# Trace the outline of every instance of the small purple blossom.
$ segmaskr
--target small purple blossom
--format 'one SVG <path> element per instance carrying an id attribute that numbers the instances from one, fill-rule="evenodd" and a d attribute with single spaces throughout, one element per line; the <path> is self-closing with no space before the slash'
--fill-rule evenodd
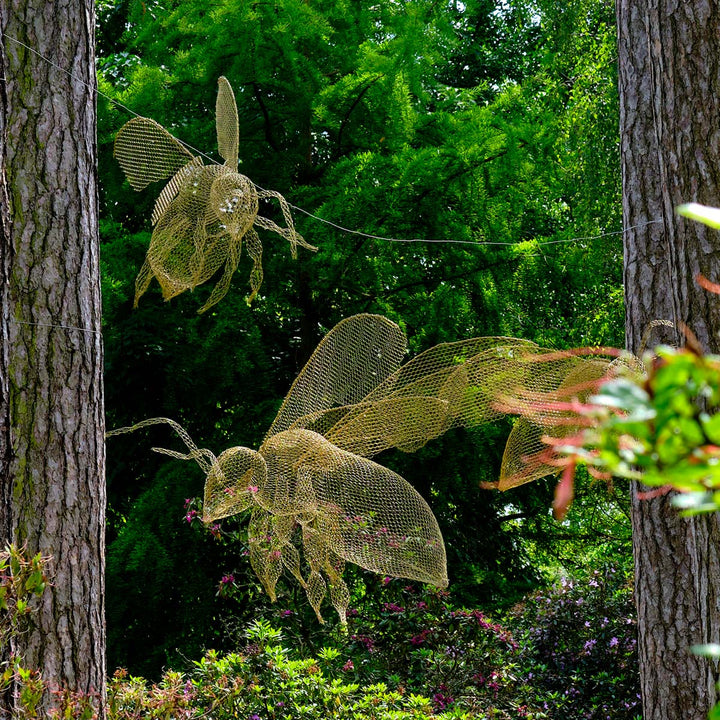
<path id="1" fill-rule="evenodd" d="M 351 639 L 365 646 L 366 650 L 370 653 L 374 652 L 375 646 L 375 641 L 371 638 L 367 636 L 359 635 L 352 635 Z"/>
<path id="2" fill-rule="evenodd" d="M 429 629 L 425 629 L 418 635 L 411 637 L 410 641 L 414 646 L 418 646 L 424 643 L 429 635 L 431 631 Z"/>
<path id="3" fill-rule="evenodd" d="M 387 612 L 397 613 L 401 613 L 405 612 L 405 608 L 402 607 L 394 603 L 390 602 L 383 604 L 383 609 Z"/>

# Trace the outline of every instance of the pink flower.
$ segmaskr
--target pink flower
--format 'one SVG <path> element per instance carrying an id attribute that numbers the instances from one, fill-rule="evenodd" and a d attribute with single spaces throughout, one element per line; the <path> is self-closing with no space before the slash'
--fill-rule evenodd
<path id="1" fill-rule="evenodd" d="M 348 660 L 341 669 L 345 672 L 348 672 L 354 670 L 354 665 L 352 660 Z"/>
<path id="2" fill-rule="evenodd" d="M 383 609 L 387 612 L 402 613 L 406 610 L 404 608 L 394 603 L 383 603 Z"/>
<path id="3" fill-rule="evenodd" d="M 415 636 L 410 639 L 411 644 L 418 646 L 424 643 L 430 633 L 430 629 L 424 629 L 420 634 Z"/>

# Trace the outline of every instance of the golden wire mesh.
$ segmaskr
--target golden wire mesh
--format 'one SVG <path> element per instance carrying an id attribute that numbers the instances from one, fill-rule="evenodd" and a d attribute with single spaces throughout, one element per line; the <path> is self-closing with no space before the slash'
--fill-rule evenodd
<path id="1" fill-rule="evenodd" d="M 513 405 L 506 409 L 522 415 L 515 422 L 507 441 L 502 460 L 500 477 L 496 487 L 500 490 L 506 490 L 537 479 L 559 473 L 559 468 L 548 461 L 548 444 L 546 438 L 558 439 L 574 435 L 579 429 L 577 413 L 572 408 L 573 404 L 585 402 L 590 395 L 597 390 L 599 382 L 612 371 L 611 360 L 600 357 L 569 356 L 552 360 L 532 363 L 533 373 L 529 375 L 530 381 L 512 390 Z M 509 399 L 507 393 L 503 400 Z"/>
<path id="2" fill-rule="evenodd" d="M 222 274 L 200 312 L 204 312 L 224 298 L 239 263 L 244 239 L 252 264 L 249 302 L 255 297 L 263 280 L 262 245 L 254 226 L 277 233 L 290 243 L 292 256 L 296 258 L 298 245 L 316 251 L 295 230 L 289 205 L 279 192 L 259 189 L 245 176 L 237 173 L 239 136 L 237 107 L 232 89 L 225 77 L 219 77 L 216 107 L 216 128 L 219 154 L 226 162 L 207 166 L 154 120 L 142 117 L 133 118 L 121 128 L 115 139 L 114 154 L 133 188 L 138 191 L 155 181 L 169 179 L 156 201 L 152 215 L 153 232 L 146 259 L 136 279 L 135 307 L 154 276 L 158 280 L 165 301 L 205 283 L 222 270 Z M 259 215 L 259 200 L 271 198 L 278 200 L 286 227 Z"/>
<path id="3" fill-rule="evenodd" d="M 556 452 L 557 441 L 574 436 L 581 430 L 583 419 L 579 407 L 598 391 L 603 381 L 622 374 L 640 376 L 645 372 L 643 362 L 634 355 L 611 348 L 590 348 L 557 352 L 537 350 L 526 354 L 521 361 L 527 368 L 527 380 L 512 388 L 501 387 L 493 405 L 504 413 L 519 415 L 506 442 L 498 483 L 485 484 L 501 490 L 506 490 L 540 478 L 559 473 L 562 465 L 557 462 L 562 456 Z M 676 327 L 670 320 L 654 320 L 648 324 L 640 345 L 639 354 L 643 356 L 653 330 L 659 327 Z"/>
<path id="4" fill-rule="evenodd" d="M 327 594 L 344 622 L 350 592 L 342 578 L 345 561 L 378 573 L 447 586 L 446 554 L 440 529 L 427 503 L 402 477 L 370 459 L 379 452 L 392 447 L 412 452 L 453 427 L 477 425 L 533 404 L 534 398 L 549 393 L 573 399 L 609 370 L 606 359 L 562 354 L 548 361 L 546 351 L 529 341 L 503 337 L 479 338 L 435 346 L 400 367 L 407 340 L 398 326 L 382 316 L 363 314 L 344 319 L 325 336 L 292 385 L 259 450 L 233 446 L 216 457 L 210 451 L 198 449 L 175 422 L 189 452 L 159 451 L 183 459 L 195 459 L 206 474 L 203 519 L 210 523 L 251 509 L 248 533 L 250 563 L 265 589 L 274 600 L 276 584 L 285 570 L 299 580 L 321 622 L 320 606 Z M 499 486 L 502 490 L 558 470 L 553 467 L 527 461 L 538 452 L 541 435 L 566 432 L 561 411 L 549 408 L 518 420 L 507 444 Z M 116 434 L 167 420 L 154 419 L 112 432 Z"/>

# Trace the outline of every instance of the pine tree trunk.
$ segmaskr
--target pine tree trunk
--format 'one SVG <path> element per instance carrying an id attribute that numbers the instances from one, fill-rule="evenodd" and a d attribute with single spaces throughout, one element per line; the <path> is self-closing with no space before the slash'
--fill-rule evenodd
<path id="1" fill-rule="evenodd" d="M 7 99 L 5 77 L 4 50 L 3 38 L 0 34 L 0 327 L 7 328 L 9 320 L 9 284 L 11 261 L 10 245 L 9 241 L 10 233 L 9 198 L 6 182 L 5 166 Z M 9 384 L 8 380 L 9 364 L 9 350 L 8 335 L 6 331 L 0 331 L 0 481 L 0 539 L 10 538 L 9 509 L 10 502 L 9 483 L 4 482 L 9 473 L 10 449 Z M 0 8 L 0 24 L 2 20 L 2 12 Z M 0 648 L 0 661 L 3 654 Z"/>
<path id="2" fill-rule="evenodd" d="M 720 206 L 720 54 L 717 49 L 720 8 L 716 2 L 657 0 L 617 0 L 621 147 L 623 179 L 623 220 L 625 228 L 625 276 L 627 347 L 637 353 L 649 322 L 657 319 L 672 320 L 676 329 L 655 330 L 650 343 L 683 343 L 682 322 L 692 329 L 706 350 L 719 351 L 720 299 L 698 288 L 694 278 L 699 272 L 716 281 L 720 280 L 720 238 L 717 232 L 676 216 L 676 205 L 691 201 Z M 641 501 L 633 488 L 633 527 L 639 636 L 639 650 L 644 716 L 647 720 L 704 719 L 715 701 L 715 665 L 690 653 L 692 644 L 720 641 L 720 528 L 717 515 L 688 520 L 679 518 L 666 497 Z"/>
<path id="3" fill-rule="evenodd" d="M 0 49 L 0 68 L 5 77 L 0 96 L 0 201 L 6 188 L 9 196 L 0 213 L 0 288 L 3 309 L 0 324 L 0 526 L 5 540 L 51 556 L 52 585 L 45 593 L 31 631 L 17 639 L 15 649 L 27 667 L 40 669 L 49 686 L 102 695 L 105 690 L 104 565 L 104 438 L 95 129 L 94 12 L 92 0 L 4 0 L 0 5 L 0 29 L 7 34 Z M 54 66 L 9 38 L 18 39 L 51 60 Z"/>

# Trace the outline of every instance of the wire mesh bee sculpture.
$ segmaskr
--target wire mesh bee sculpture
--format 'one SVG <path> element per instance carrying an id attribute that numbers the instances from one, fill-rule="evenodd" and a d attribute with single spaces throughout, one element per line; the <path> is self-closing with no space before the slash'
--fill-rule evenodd
<path id="1" fill-rule="evenodd" d="M 601 360 L 570 356 L 543 363 L 541 370 L 529 360 L 544 351 L 532 342 L 512 338 L 484 337 L 437 345 L 401 366 L 407 338 L 398 326 L 383 316 L 362 314 L 343 320 L 324 337 L 294 382 L 258 451 L 237 445 L 217 455 L 197 447 L 178 423 L 157 417 L 107 434 L 114 435 L 157 423 L 170 423 L 184 440 L 189 453 L 154 448 L 175 458 L 196 460 L 206 475 L 202 519 L 209 523 L 250 510 L 248 537 L 250 562 L 261 583 L 274 601 L 277 582 L 285 570 L 299 580 L 321 622 L 320 606 L 328 593 L 343 623 L 350 596 L 342 575 L 346 561 L 380 574 L 417 580 L 444 587 L 448 584 L 445 549 L 439 526 L 429 506 L 411 485 L 398 474 L 370 459 L 389 447 L 412 452 L 454 427 L 471 427 L 501 417 L 505 412 L 498 404 L 498 397 L 522 397 L 527 391 L 550 392 L 575 379 L 593 378 L 608 367 Z M 520 459 L 536 451 L 542 431 L 523 418 L 519 431 L 509 441 L 501 475 L 501 490 L 557 471 L 555 467 L 535 465 L 525 473 Z M 566 430 L 554 413 L 547 413 L 539 423 L 549 432 Z"/>
<path id="2" fill-rule="evenodd" d="M 250 301 L 255 297 L 263 280 L 262 245 L 255 226 L 274 232 L 290 242 L 292 256 L 296 258 L 298 245 L 316 251 L 295 230 L 289 205 L 282 195 L 274 191 L 258 190 L 249 178 L 237 172 L 239 135 L 237 107 L 232 89 L 226 78 L 219 77 L 216 107 L 216 123 L 218 150 L 225 163 L 207 165 L 154 120 L 142 117 L 132 119 L 122 127 L 116 136 L 114 154 L 132 187 L 139 192 L 153 182 L 169 179 L 156 201 L 152 215 L 153 232 L 146 259 L 136 280 L 135 307 L 154 276 L 158 280 L 165 301 L 205 283 L 222 269 L 222 275 L 199 312 L 205 312 L 224 297 L 239 263 L 243 240 L 253 264 L 250 276 Z M 271 220 L 259 215 L 259 199 L 278 199 L 286 227 L 281 227 Z"/>

